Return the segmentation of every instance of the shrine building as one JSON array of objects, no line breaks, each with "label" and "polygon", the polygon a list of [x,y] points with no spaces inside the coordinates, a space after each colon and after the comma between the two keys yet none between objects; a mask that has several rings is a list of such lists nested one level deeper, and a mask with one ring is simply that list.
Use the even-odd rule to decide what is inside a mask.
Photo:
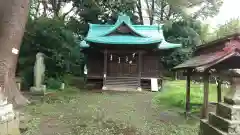
[{"label": "shrine building", "polygon": [[[136,25],[132,24],[129,16],[125,15],[120,15],[118,19],[114,25],[106,24],[89,24],[89,30],[87,35],[84,40],[80,44],[81,50],[84,54],[87,60],[86,66],[87,68],[87,82],[99,82],[103,90],[119,90],[123,91],[136,90],[141,90],[147,83],[149,87],[154,84],[157,84],[160,79],[161,81],[161,74],[163,67],[160,61],[160,56],[164,53],[171,52],[175,48],[181,47],[181,44],[176,44],[167,42],[164,37],[162,27],[164,25]],[[152,88],[157,91],[159,88]]]}]

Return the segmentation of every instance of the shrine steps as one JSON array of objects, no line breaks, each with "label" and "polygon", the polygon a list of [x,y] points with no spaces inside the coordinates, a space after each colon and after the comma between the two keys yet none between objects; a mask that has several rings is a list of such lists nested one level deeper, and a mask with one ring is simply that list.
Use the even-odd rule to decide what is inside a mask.
[{"label": "shrine steps", "polygon": [[104,90],[109,90],[124,91],[136,91],[138,87],[138,78],[130,77],[132,78],[124,77],[107,77],[106,80],[106,82]]}]

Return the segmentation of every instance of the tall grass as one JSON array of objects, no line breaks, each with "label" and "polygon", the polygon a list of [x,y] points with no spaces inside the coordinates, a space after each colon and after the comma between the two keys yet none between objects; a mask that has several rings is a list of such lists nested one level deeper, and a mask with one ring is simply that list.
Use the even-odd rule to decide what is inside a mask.
[{"label": "tall grass", "polygon": [[[183,108],[185,107],[186,99],[186,81],[182,80],[178,81],[167,81],[163,87],[162,92],[158,93],[154,98],[154,102],[158,105],[164,105],[172,107],[176,107]],[[197,106],[199,109],[199,104],[200,106],[203,102],[203,93],[204,95],[203,88],[203,84],[197,84],[191,83],[191,88],[190,97],[191,105],[194,109],[194,106]],[[217,89],[216,84],[210,84],[209,87],[209,102],[217,102]],[[222,95],[227,92],[227,88],[223,89],[223,93]]]}]

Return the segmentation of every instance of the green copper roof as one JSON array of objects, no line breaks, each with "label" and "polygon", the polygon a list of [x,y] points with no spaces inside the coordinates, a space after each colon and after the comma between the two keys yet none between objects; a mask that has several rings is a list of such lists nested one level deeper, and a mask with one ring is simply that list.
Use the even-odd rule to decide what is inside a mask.
[{"label": "green copper roof", "polygon": [[102,34],[102,36],[106,36],[111,33],[113,32],[119,27],[124,24],[127,26],[135,33],[139,36],[142,37],[146,37],[145,35],[140,32],[140,30],[136,30],[136,29],[132,24],[130,19],[129,16],[123,15],[121,16],[119,16],[117,21],[114,26],[113,26],[107,30],[107,31]]},{"label": "green copper roof", "polygon": [[[121,45],[130,45],[128,44],[135,45],[144,45],[156,43],[159,44],[159,49],[166,49],[170,48],[181,47],[181,45],[179,44],[174,44],[166,42],[164,38],[162,27],[162,25],[148,25],[150,26],[144,25],[133,25],[130,20],[129,16],[123,15],[122,15],[118,17],[118,19],[114,25],[104,24],[89,24],[90,27],[87,35],[85,39],[79,45],[83,48],[89,47],[88,43],[100,43],[104,44]],[[118,28],[123,25],[124,25],[128,27],[134,34],[110,34],[112,33],[118,29]]]},{"label": "green copper roof", "polygon": [[181,47],[183,46],[181,44],[177,44],[166,42],[168,41],[163,40],[158,46],[158,49],[168,49]]}]

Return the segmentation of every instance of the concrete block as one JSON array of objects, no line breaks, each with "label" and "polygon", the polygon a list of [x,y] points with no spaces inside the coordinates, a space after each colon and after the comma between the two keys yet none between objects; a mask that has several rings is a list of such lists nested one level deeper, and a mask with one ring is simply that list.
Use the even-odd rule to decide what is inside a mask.
[{"label": "concrete block", "polygon": [[224,103],[219,103],[217,106],[216,110],[216,114],[221,117],[231,120],[239,120],[240,122],[240,106],[238,105],[231,105]]},{"label": "concrete block", "polygon": [[199,135],[228,135],[228,134],[216,128],[209,124],[207,120],[200,120],[200,131]]},{"label": "concrete block", "polygon": [[215,113],[209,113],[209,124],[210,124],[215,127],[227,133],[232,134],[240,134],[240,121],[229,120],[216,115]]}]

